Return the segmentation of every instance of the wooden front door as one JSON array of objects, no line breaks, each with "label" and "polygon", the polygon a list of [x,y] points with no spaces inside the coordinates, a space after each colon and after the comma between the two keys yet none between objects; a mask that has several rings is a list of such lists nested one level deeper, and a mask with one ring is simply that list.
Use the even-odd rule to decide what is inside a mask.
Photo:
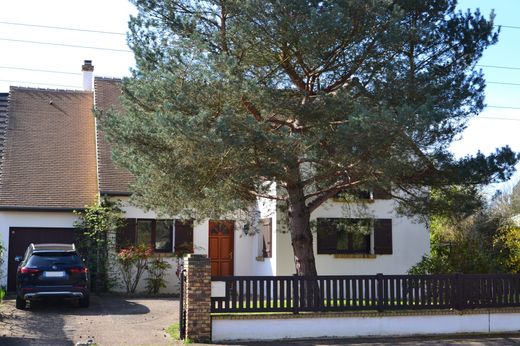
[{"label": "wooden front door", "polygon": [[233,275],[234,271],[233,272],[234,232],[234,221],[224,220],[209,220],[209,255],[211,262],[211,276],[228,276]]}]

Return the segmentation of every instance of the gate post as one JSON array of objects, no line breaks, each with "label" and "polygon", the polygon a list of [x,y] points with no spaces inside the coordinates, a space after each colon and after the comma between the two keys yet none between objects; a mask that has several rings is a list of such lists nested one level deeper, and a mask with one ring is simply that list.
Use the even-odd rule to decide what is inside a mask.
[{"label": "gate post", "polygon": [[186,290],[184,293],[185,297],[186,317],[186,323],[185,337],[190,340],[197,342],[211,341],[211,265],[210,261],[206,255],[190,254],[183,258],[186,272]]}]

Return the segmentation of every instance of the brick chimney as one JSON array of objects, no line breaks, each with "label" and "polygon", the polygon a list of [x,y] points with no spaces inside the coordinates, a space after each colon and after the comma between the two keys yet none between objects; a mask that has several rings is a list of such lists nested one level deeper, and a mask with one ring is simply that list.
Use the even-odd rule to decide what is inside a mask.
[{"label": "brick chimney", "polygon": [[82,65],[83,79],[83,89],[86,91],[92,91],[93,89],[93,75],[94,67],[92,64],[92,60],[84,60],[84,64]]}]

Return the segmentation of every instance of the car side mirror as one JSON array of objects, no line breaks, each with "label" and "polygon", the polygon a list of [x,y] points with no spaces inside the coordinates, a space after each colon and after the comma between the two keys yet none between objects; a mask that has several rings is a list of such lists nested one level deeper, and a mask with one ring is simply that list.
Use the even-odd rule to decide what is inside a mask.
[{"label": "car side mirror", "polygon": [[22,256],[15,256],[14,260],[16,261],[14,262],[21,262],[22,260]]}]

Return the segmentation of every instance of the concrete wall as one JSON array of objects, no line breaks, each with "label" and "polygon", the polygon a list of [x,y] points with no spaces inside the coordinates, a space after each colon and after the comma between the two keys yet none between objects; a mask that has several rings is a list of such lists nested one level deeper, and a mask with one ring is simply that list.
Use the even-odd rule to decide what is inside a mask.
[{"label": "concrete wall", "polygon": [[55,228],[72,228],[74,221],[78,218],[71,212],[32,212],[10,211],[0,211],[0,239],[6,250],[3,257],[4,261],[3,265],[1,269],[2,277],[0,277],[0,286],[7,286],[7,264],[9,233],[9,227],[32,227]]},{"label": "concrete wall", "polygon": [[[332,255],[317,254],[317,242],[315,233],[313,242],[318,274],[325,275],[356,275],[381,273],[386,274],[405,274],[409,268],[421,260],[422,256],[429,253],[429,229],[427,225],[420,223],[409,218],[400,216],[395,213],[395,202],[391,200],[377,200],[364,206],[351,203],[336,202],[330,201],[321,206],[311,214],[311,221],[320,218],[392,218],[392,231],[393,255],[377,255],[373,258],[336,258]],[[277,254],[278,261],[277,266],[277,275],[291,275],[295,273],[293,252],[289,233],[276,233],[278,239]],[[373,247],[373,235],[371,243]]]},{"label": "concrete wall", "polygon": [[518,332],[520,328],[520,312],[499,313],[482,312],[477,313],[451,312],[441,312],[439,313],[400,315],[395,316],[387,315],[362,316],[363,314],[341,317],[334,314],[311,317],[293,318],[285,316],[285,318],[268,317],[264,316],[255,318],[235,319],[224,316],[212,319],[212,342],[244,340],[279,340],[284,339],[350,337],[430,335],[438,334]]}]

